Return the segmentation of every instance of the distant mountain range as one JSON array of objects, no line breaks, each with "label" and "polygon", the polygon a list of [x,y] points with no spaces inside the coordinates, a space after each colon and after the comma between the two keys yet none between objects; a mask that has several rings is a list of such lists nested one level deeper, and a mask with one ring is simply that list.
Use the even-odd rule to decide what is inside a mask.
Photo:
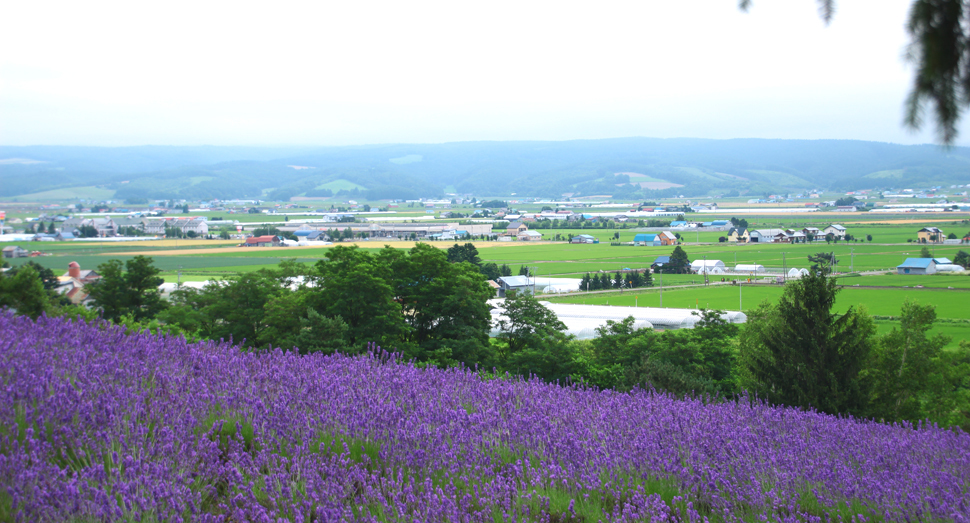
[{"label": "distant mountain range", "polygon": [[488,196],[516,195],[546,197],[605,195],[620,198],[653,198],[676,195],[697,196],[732,194],[794,193],[812,189],[837,190],[919,187],[970,183],[970,148],[943,149],[933,145],[912,146],[847,140],[679,139],[627,138],[549,142],[462,142],[438,144],[406,144],[341,147],[290,147],[148,146],[111,148],[54,146],[0,147],[0,198],[24,200],[75,198],[124,200],[174,198],[201,199],[321,197],[345,193],[369,199],[435,197],[454,192]]}]

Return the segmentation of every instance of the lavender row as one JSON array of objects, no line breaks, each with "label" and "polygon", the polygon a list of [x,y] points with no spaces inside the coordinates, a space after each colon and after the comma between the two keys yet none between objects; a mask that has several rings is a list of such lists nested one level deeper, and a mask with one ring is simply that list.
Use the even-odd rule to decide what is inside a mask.
[{"label": "lavender row", "polygon": [[298,356],[294,352],[248,353],[230,345],[211,342],[189,344],[182,339],[128,334],[114,326],[42,317],[35,322],[5,314],[0,315],[0,475],[0,517],[6,510],[22,521],[96,520],[289,521],[645,521],[869,519],[965,521],[970,513],[970,435],[934,427],[896,426],[768,406],[753,400],[711,404],[646,392],[621,393],[564,387],[517,379],[484,379],[472,371],[420,369],[387,356]]}]

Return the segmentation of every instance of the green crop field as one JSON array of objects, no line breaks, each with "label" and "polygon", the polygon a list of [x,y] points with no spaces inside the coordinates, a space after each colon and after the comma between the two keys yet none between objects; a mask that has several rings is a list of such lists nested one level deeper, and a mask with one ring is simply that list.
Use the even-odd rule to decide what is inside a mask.
[{"label": "green crop field", "polygon": [[[970,292],[933,289],[878,289],[843,287],[835,307],[838,312],[843,312],[850,306],[865,306],[870,314],[882,316],[898,316],[904,301],[908,299],[924,304],[934,304],[939,318],[965,319],[970,317]],[[733,310],[749,310],[766,300],[775,302],[784,290],[781,285],[752,284],[748,285],[717,285],[669,289],[663,292],[663,306],[677,308],[711,308]],[[627,306],[661,307],[661,293],[657,287],[644,290],[576,295],[549,298],[550,301],[569,303],[604,304]]]},{"label": "green crop field", "polygon": [[839,283],[845,285],[876,286],[901,287],[913,287],[920,286],[945,289],[951,287],[958,289],[970,289],[970,273],[954,274],[912,275],[899,275],[895,274],[864,276],[864,278],[840,278]]}]

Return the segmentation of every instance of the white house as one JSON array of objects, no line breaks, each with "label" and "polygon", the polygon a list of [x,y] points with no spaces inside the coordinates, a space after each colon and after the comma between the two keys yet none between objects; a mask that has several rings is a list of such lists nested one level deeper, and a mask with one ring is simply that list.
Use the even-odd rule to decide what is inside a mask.
[{"label": "white house", "polygon": [[822,232],[824,236],[831,233],[837,238],[844,239],[847,230],[843,225],[833,224],[825,228]]}]

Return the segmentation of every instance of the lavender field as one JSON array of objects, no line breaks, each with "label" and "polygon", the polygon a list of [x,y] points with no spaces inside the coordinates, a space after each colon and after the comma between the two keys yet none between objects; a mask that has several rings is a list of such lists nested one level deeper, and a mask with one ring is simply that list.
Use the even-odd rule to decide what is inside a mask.
[{"label": "lavender field", "polygon": [[183,339],[129,334],[114,326],[44,318],[35,321],[0,313],[0,521],[450,521],[848,521],[967,521],[970,517],[970,435],[931,427],[914,429],[772,407],[748,401],[705,404],[646,392],[622,393],[569,388],[515,379],[484,379],[468,371],[419,369],[387,357],[302,356],[280,352],[256,355],[226,344],[186,343]]}]

